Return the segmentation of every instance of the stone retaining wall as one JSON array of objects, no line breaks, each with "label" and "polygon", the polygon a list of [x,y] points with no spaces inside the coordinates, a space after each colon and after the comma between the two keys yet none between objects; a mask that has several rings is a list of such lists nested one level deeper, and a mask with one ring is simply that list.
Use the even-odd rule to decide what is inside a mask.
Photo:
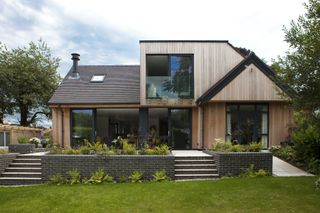
[{"label": "stone retaining wall", "polygon": [[133,155],[118,155],[108,156],[86,155],[46,155],[42,157],[42,178],[44,181],[48,181],[51,175],[60,174],[66,176],[67,172],[73,169],[77,169],[80,173],[83,178],[89,178],[91,174],[100,168],[103,168],[106,172],[108,174],[117,179],[121,177],[127,177],[131,175],[133,171],[140,171],[144,173],[143,179],[151,179],[153,174],[157,171],[164,169],[166,173],[170,178],[174,179],[174,156],[170,155],[164,156]]},{"label": "stone retaining wall", "polygon": [[35,144],[9,144],[9,152],[25,154],[26,153],[31,153],[35,151]]},{"label": "stone retaining wall", "polygon": [[19,153],[9,153],[7,154],[0,154],[0,174],[4,172],[5,170],[14,159],[15,159],[18,154]]},{"label": "stone retaining wall", "polygon": [[244,172],[248,168],[253,164],[255,170],[263,169],[267,171],[271,176],[272,172],[272,153],[268,152],[220,152],[204,151],[209,154],[213,155],[219,175],[222,176],[237,176]]}]

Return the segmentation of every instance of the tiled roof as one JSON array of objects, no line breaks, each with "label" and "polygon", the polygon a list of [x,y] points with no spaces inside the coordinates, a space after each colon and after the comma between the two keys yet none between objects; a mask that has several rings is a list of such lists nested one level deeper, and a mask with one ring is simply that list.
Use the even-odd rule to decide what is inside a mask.
[{"label": "tiled roof", "polygon": [[[117,104],[140,103],[140,65],[116,65],[94,66],[78,66],[77,70],[79,71],[80,79],[69,79],[72,69],[69,72],[49,101],[49,104]],[[90,82],[93,74],[107,75],[102,83],[97,83]]]}]

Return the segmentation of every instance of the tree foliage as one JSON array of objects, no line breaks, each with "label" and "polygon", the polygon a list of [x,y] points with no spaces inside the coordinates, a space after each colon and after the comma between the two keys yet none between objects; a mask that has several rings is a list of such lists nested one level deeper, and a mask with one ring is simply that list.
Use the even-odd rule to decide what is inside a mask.
[{"label": "tree foliage", "polygon": [[292,21],[289,28],[284,27],[285,37],[285,41],[289,43],[290,48],[284,57],[278,57],[278,59],[274,61],[273,67],[284,82],[296,91],[297,95],[293,99],[293,105],[298,110],[302,110],[308,114],[308,116],[319,124],[320,118],[319,114],[320,108],[320,0],[309,0],[309,2],[304,4],[306,11],[306,13],[298,18],[297,21]]},{"label": "tree foliage", "polygon": [[37,115],[41,114],[49,115],[49,109],[47,105],[50,98],[57,87],[61,79],[57,72],[60,59],[52,56],[50,50],[45,42],[41,40],[37,42],[31,42],[26,46],[9,50],[4,44],[0,46],[0,97],[0,123],[1,121],[1,114],[10,113],[14,111],[19,112],[21,116],[20,125],[27,126],[36,121]]}]

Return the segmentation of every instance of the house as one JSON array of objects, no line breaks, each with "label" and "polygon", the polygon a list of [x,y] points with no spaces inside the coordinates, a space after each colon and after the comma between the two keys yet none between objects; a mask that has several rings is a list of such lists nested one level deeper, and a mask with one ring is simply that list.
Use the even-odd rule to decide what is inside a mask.
[{"label": "house", "polygon": [[274,72],[260,59],[253,52],[232,46],[227,40],[141,40],[140,45],[140,65],[104,65],[98,66],[78,65],[80,54],[72,54],[73,66],[51,98],[49,104],[52,110],[53,132],[53,141],[65,147],[81,145],[84,139],[91,141],[98,139],[110,145],[118,136],[125,138],[139,146],[146,144],[153,145],[166,143],[174,149],[208,149],[216,139],[227,141],[232,141],[242,144],[258,141],[266,148],[276,145],[290,137],[290,128],[293,122],[293,112],[289,105],[291,93],[277,78]]},{"label": "house", "polygon": [[0,148],[4,148],[8,147],[9,144],[17,144],[18,142],[18,138],[21,137],[25,137],[29,138],[36,137],[41,138],[41,137],[43,134],[44,130],[39,128],[26,127],[15,125],[4,124],[0,124]]}]

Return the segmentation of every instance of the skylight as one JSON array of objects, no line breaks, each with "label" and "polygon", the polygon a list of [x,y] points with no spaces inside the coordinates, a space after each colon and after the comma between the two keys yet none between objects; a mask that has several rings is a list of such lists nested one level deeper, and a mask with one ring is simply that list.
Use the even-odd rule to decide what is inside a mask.
[{"label": "skylight", "polygon": [[93,75],[90,81],[91,82],[103,82],[105,78],[105,75],[98,74],[94,74],[96,75]]}]

